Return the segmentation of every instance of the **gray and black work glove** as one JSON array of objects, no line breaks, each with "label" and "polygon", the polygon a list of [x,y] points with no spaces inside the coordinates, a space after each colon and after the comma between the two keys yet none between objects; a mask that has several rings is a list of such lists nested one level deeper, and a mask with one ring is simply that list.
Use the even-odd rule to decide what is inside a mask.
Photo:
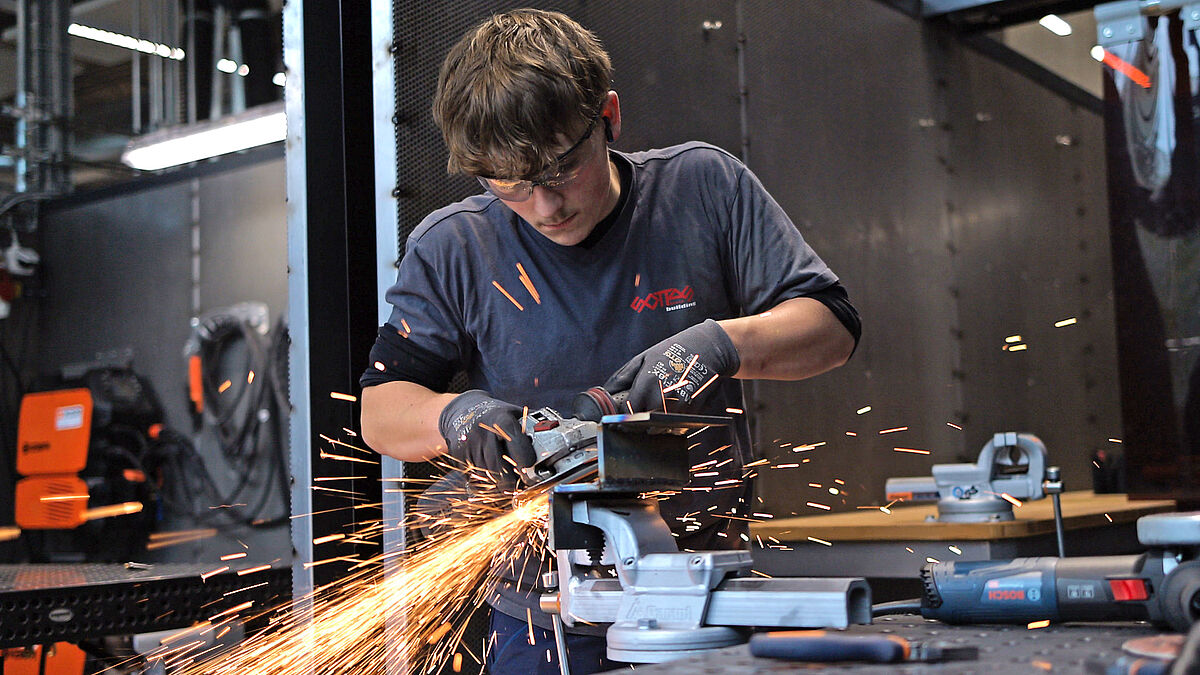
[{"label": "gray and black work glove", "polygon": [[628,362],[606,381],[603,388],[612,393],[628,391],[629,404],[635,412],[663,409],[664,398],[671,402],[669,412],[687,412],[699,410],[704,402],[716,388],[711,380],[718,376],[733,376],[740,367],[740,359],[736,349],[725,331],[716,321],[710,319],[682,331],[646,350]]},{"label": "gray and black work glove", "polygon": [[[513,486],[517,469],[530,466],[536,461],[531,439],[521,432],[522,408],[493,398],[486,391],[470,390],[457,396],[444,408],[439,417],[439,431],[446,441],[449,454],[470,466],[485,470],[503,487]],[[506,455],[512,462],[505,460]]]}]

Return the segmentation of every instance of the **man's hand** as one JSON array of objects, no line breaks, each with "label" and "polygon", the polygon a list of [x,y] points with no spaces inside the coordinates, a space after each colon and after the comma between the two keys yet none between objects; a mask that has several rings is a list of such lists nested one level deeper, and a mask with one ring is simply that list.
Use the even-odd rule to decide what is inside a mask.
[{"label": "man's hand", "polygon": [[717,322],[710,319],[682,331],[636,356],[616,372],[604,385],[605,390],[613,393],[629,391],[629,405],[637,412],[663,409],[664,398],[675,399],[680,403],[672,405],[671,412],[681,412],[698,409],[703,402],[714,390],[712,380],[719,376],[733,376],[740,367],[739,355],[729,337]]},{"label": "man's hand", "polygon": [[471,466],[488,471],[498,483],[511,483],[516,470],[534,464],[535,456],[531,441],[521,430],[522,408],[493,398],[483,390],[470,390],[455,397],[443,410],[439,418],[439,429],[447,444],[449,454]]}]

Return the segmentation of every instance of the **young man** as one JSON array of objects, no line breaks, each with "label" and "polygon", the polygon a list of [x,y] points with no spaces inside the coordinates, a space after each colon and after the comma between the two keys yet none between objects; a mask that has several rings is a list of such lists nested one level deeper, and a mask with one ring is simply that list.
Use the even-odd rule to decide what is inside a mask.
[{"label": "young man", "polygon": [[[599,384],[613,393],[627,391],[633,411],[662,410],[677,412],[725,414],[727,408],[744,409],[740,379],[802,379],[844,364],[859,337],[860,322],[837,278],[813,251],[753,174],[730,154],[700,142],[627,155],[607,147],[621,134],[622,118],[608,57],[595,36],[561,13],[519,10],[491,17],[472,30],[446,55],[432,111],[449,149],[449,171],[476,175],[486,192],[432,213],[412,233],[389,299],[393,316],[381,329],[363,380],[362,437],[376,451],[407,461],[421,461],[445,453],[501,475],[532,461],[532,447],[520,430],[521,409],[549,406],[568,414],[573,395]],[[741,547],[751,493],[741,467],[751,459],[748,424],[739,414],[733,429],[705,431],[691,450],[693,466],[705,464],[687,490],[659,504],[682,549]],[[524,579],[507,579],[492,602],[495,639],[488,665],[493,674],[558,668],[545,660],[547,644],[528,645],[527,609],[542,630],[551,624],[538,610],[528,569]],[[573,673],[605,669],[602,631],[585,628],[568,639]],[[450,377],[465,369],[473,390],[457,395],[445,392]],[[484,426],[503,429],[508,441]]]}]

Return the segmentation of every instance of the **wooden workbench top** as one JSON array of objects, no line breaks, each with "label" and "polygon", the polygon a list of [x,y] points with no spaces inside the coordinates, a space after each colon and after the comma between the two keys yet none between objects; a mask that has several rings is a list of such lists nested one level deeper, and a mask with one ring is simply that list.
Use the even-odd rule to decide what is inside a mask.
[{"label": "wooden workbench top", "polygon": [[[807,541],[811,537],[829,541],[896,541],[991,540],[1026,537],[1051,533],[1055,531],[1052,499],[1048,498],[1027,502],[1014,509],[1015,520],[983,523],[943,523],[927,521],[927,517],[936,516],[936,504],[892,506],[887,514],[877,507],[841,513],[786,518],[751,524],[751,532],[761,537],[772,537],[783,542]],[[1091,491],[1063,492],[1061,499],[1065,530],[1102,527],[1111,523],[1129,523],[1144,515],[1176,510],[1174,501],[1130,501],[1125,494],[1095,494]]]}]

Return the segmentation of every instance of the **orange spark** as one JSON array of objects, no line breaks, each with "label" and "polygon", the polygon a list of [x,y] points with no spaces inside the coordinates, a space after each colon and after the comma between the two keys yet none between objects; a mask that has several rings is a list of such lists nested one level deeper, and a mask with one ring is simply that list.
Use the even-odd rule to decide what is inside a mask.
[{"label": "orange spark", "polygon": [[264,564],[258,566],[240,570],[236,572],[237,576],[243,576],[254,573],[264,571],[271,569],[270,564]]},{"label": "orange spark", "polygon": [[230,388],[231,384],[231,380],[226,380],[220,385],[218,389],[218,393],[223,393]]},{"label": "orange spark", "polygon": [[899,452],[917,454],[922,454],[927,455],[932,454],[930,450],[910,448],[894,447],[893,449],[895,452]]},{"label": "orange spark", "polygon": [[701,386],[693,395],[693,397],[696,397],[714,381],[720,376],[714,373],[714,375]]},{"label": "orange spark", "polygon": [[689,361],[677,382],[663,390],[664,393],[672,391],[688,384],[687,376],[698,359],[699,354],[695,354]]},{"label": "orange spark", "polygon": [[540,296],[533,284],[531,279],[523,267],[521,263],[517,262],[516,266],[519,272],[519,278],[527,291],[537,304],[541,305]]},{"label": "orange spark", "polygon": [[1152,84],[1148,75],[1131,64],[1123,60],[1108,50],[1104,50],[1103,63],[1113,69],[1125,75],[1136,84],[1147,89],[1151,88]]},{"label": "orange spark", "polygon": [[497,289],[508,299],[521,311],[523,311],[523,307],[509,292],[504,289],[498,281],[493,280],[492,282],[493,286]]},{"label": "orange spark", "polygon": [[330,398],[340,400],[351,402],[357,401],[357,397],[351,395],[338,392],[330,392]]},{"label": "orange spark", "polygon": [[225,561],[243,558],[249,555],[245,552],[241,552],[237,553],[229,554],[219,557],[221,561]]},{"label": "orange spark", "polygon": [[947,421],[946,425],[957,430],[962,430],[962,427],[956,424]]},{"label": "orange spark", "polygon": [[818,503],[812,502],[807,502],[806,504],[807,506],[824,510],[831,510],[830,506]]},{"label": "orange spark", "polygon": [[1024,504],[1019,500],[1013,497],[1007,493],[1001,493],[999,496],[1003,499],[1009,502],[1015,506],[1020,508]]},{"label": "orange spark", "polygon": [[84,511],[84,520],[92,520],[131,514],[143,511],[143,504],[139,502],[126,502],[124,503],[98,507]]},{"label": "orange spark", "polygon": [[900,432],[908,430],[908,426],[903,426],[882,430],[877,433],[881,435],[893,433]]},{"label": "orange spark", "polygon": [[206,581],[210,577],[230,570],[229,566],[223,566],[200,575],[202,581]]},{"label": "orange spark", "polygon": [[1027,629],[1036,629],[1048,627],[1050,624],[1050,619],[1044,619],[1037,621],[1031,622],[1027,624]]},{"label": "orange spark", "polygon": [[832,546],[831,542],[814,537],[808,535],[807,540],[812,542],[821,544],[827,546]]},{"label": "orange spark", "polygon": [[18,538],[21,533],[20,527],[10,526],[8,527],[0,527],[0,541],[7,541]]}]

